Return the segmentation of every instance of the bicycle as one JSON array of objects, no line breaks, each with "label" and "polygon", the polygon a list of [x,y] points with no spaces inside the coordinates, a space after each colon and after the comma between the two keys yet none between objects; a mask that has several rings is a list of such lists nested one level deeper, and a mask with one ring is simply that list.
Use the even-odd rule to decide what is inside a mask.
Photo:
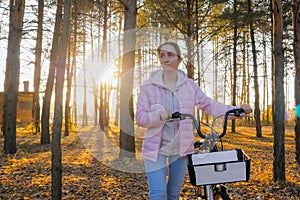
[{"label": "bicycle", "polygon": [[197,199],[216,200],[230,200],[227,187],[223,184],[233,182],[248,181],[250,177],[250,164],[251,160],[247,154],[241,149],[223,150],[223,145],[221,145],[220,151],[215,143],[219,141],[222,144],[221,138],[225,136],[227,128],[227,120],[230,115],[240,117],[244,111],[242,108],[229,110],[225,113],[222,131],[220,135],[213,127],[215,120],[213,121],[212,126],[202,123],[211,129],[211,133],[204,134],[201,132],[200,125],[193,115],[177,112],[172,114],[172,120],[180,119],[179,120],[191,119],[198,134],[203,139],[194,141],[195,153],[187,156],[188,158],[188,171],[191,184],[196,187]]}]

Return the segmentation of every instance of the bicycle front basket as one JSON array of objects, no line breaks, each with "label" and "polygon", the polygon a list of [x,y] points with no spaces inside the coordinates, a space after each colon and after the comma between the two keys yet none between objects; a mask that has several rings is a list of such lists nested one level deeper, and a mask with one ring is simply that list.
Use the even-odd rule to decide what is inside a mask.
[{"label": "bicycle front basket", "polygon": [[203,185],[224,183],[246,181],[248,181],[250,177],[250,163],[251,159],[240,149],[233,149],[235,150],[222,151],[218,152],[202,153],[188,155],[188,168],[190,180],[191,184],[195,186],[198,185]]}]

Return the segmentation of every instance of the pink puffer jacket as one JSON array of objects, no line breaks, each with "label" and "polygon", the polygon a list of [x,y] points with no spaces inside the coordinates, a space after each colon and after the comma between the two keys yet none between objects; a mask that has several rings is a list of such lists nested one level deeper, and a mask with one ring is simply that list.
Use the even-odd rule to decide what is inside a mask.
[{"label": "pink puffer jacket", "polygon": [[[164,125],[164,121],[161,121],[159,115],[160,111],[165,110],[164,105],[164,93],[165,87],[162,83],[162,71],[159,70],[152,73],[150,77],[140,88],[140,94],[138,98],[136,117],[136,123],[141,126],[146,128],[146,130],[142,150],[142,158],[156,162],[160,147],[162,138],[162,130]],[[204,112],[210,115],[215,116],[223,115],[226,111],[235,107],[222,104],[214,101],[203,93],[203,92],[192,79],[187,78],[183,71],[178,70],[178,80],[176,87],[173,91],[177,97],[179,102],[180,112],[185,113],[194,114],[195,105]],[[180,156],[185,156],[194,152],[194,138],[192,120],[183,120],[179,122],[179,148]]]}]

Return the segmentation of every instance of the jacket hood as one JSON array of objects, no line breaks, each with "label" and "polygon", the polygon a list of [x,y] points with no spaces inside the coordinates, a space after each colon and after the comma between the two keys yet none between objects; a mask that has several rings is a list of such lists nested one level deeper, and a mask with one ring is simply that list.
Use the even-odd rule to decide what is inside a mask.
[{"label": "jacket hood", "polygon": [[[163,70],[158,70],[151,72],[151,73],[148,80],[144,82],[143,86],[144,85],[149,84],[155,84],[161,87],[166,88],[168,88],[164,85],[163,80]],[[176,85],[176,89],[185,82],[188,80],[187,76],[184,71],[180,70],[177,70],[178,74],[178,77]]]}]

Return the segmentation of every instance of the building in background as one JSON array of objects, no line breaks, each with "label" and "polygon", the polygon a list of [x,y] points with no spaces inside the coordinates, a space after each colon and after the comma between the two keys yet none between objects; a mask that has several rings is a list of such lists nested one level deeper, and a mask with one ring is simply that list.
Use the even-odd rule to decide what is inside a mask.
[{"label": "building in background", "polygon": [[[24,90],[18,94],[17,113],[17,125],[22,126],[26,126],[30,124],[33,120],[32,116],[33,98],[33,92],[30,92],[29,89],[29,81],[25,81],[23,82],[24,88]],[[2,124],[3,104],[3,98],[4,92],[0,92],[0,124]]]}]

